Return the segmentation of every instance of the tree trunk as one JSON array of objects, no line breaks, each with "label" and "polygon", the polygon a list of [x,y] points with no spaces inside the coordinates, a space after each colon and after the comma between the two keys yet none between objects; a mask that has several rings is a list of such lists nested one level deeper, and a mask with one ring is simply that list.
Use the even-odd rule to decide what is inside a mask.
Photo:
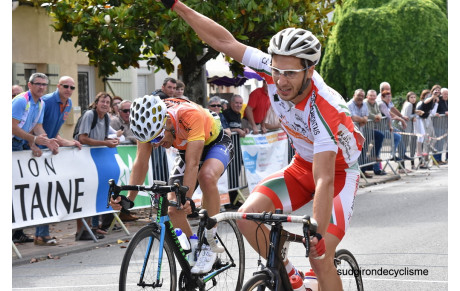
[{"label": "tree trunk", "polygon": [[[207,103],[207,82],[205,66],[184,66],[184,63],[181,62],[183,70],[183,82],[185,83],[185,87],[184,95],[188,97],[193,101],[205,107]],[[187,67],[193,70],[186,70]]]},{"label": "tree trunk", "polygon": [[183,81],[185,84],[185,90],[184,95],[188,97],[193,101],[205,107],[206,107],[208,94],[207,89],[206,62],[211,59],[216,57],[220,53],[212,49],[208,49],[208,51],[203,55],[198,57],[195,55],[189,55],[181,56],[177,55],[181,61],[181,65],[183,73]]}]

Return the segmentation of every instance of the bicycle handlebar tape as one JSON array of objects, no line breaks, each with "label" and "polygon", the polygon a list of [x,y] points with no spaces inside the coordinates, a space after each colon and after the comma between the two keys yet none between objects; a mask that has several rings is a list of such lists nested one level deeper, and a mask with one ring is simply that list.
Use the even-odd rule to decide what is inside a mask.
[{"label": "bicycle handlebar tape", "polygon": [[316,237],[318,240],[318,242],[316,246],[315,247],[317,252],[319,256],[314,258],[315,259],[317,260],[324,259],[326,250],[325,241],[322,236],[318,233],[317,233],[313,236]]},{"label": "bicycle handlebar tape", "polygon": [[176,4],[178,0],[161,0],[161,1],[166,8],[173,10],[174,5]]}]

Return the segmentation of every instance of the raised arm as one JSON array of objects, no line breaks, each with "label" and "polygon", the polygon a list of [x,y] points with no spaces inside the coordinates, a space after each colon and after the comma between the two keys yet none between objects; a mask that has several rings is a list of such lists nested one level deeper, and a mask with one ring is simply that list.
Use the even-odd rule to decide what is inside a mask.
[{"label": "raised arm", "polygon": [[[199,13],[185,5],[181,1],[177,1],[173,7],[173,11],[174,11],[189,24],[199,37],[202,40],[216,50],[223,53],[237,61],[241,62],[247,46],[237,41],[229,31],[219,24],[207,17]],[[162,2],[166,5],[165,1]]]}]

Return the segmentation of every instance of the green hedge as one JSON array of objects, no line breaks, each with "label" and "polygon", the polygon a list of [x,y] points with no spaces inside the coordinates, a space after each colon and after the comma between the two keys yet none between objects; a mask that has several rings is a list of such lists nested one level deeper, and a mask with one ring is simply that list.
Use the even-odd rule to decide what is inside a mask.
[{"label": "green hedge", "polygon": [[339,92],[348,100],[352,97],[354,90],[361,88],[365,90],[374,89],[378,92],[380,83],[385,80],[391,84],[394,102],[401,105],[408,91],[415,91],[418,96],[423,89],[430,89],[435,84],[439,84],[443,87],[448,87],[448,33],[447,4],[444,0],[347,0],[342,6],[338,6],[335,12],[333,21],[336,23],[328,40],[319,71],[328,84]]}]

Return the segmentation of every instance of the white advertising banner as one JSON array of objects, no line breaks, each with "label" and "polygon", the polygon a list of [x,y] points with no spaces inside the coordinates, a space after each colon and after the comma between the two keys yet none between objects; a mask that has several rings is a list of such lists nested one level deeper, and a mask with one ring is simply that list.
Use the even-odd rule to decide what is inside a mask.
[{"label": "white advertising banner", "polygon": [[[76,148],[60,148],[59,154],[53,155],[48,151],[44,151],[42,157],[33,157],[30,150],[14,152],[12,154],[12,229],[35,225],[75,219],[92,216],[113,211],[111,207],[107,208],[108,191],[109,187],[108,180],[113,179],[120,185],[128,184],[130,172],[135,158],[137,146],[119,146],[115,148],[99,147],[85,147],[80,150]],[[140,192],[135,201],[135,208],[141,208],[150,206],[150,197],[145,193]],[[144,184],[152,184],[151,165],[149,165],[149,171]]]},{"label": "white advertising banner", "polygon": [[264,134],[255,135],[251,134],[246,135],[244,138],[240,138],[241,149],[246,176],[248,183],[248,188],[250,193],[260,181],[269,175],[287,166],[288,164],[288,142],[286,133],[283,131],[277,131]]}]

